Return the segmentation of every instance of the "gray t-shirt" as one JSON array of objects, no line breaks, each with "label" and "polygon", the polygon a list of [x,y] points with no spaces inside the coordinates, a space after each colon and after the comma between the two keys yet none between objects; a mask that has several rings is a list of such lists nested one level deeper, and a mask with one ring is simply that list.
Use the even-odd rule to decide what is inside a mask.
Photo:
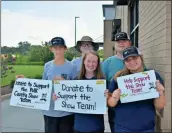
[{"label": "gray t-shirt", "polygon": [[[62,65],[57,66],[53,61],[51,61],[47,62],[44,66],[44,70],[42,79],[47,80],[53,80],[55,76],[60,77],[62,77],[67,80],[71,80],[75,78],[77,74],[76,69],[76,68],[72,63],[67,60],[64,61],[66,62]],[[43,114],[47,116],[56,117],[61,117],[66,116],[71,114],[73,113],[62,111],[60,111],[54,110],[54,102],[51,97],[50,107],[49,111],[43,111]],[[53,93],[54,91],[54,87],[52,92]]]}]

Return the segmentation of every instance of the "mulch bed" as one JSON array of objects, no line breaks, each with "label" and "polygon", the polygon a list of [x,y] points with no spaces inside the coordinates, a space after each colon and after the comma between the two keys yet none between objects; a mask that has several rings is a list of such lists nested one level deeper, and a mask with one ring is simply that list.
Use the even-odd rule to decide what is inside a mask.
[{"label": "mulch bed", "polygon": [[5,86],[1,87],[1,96],[4,95],[11,93],[12,93],[12,88],[9,86]]}]

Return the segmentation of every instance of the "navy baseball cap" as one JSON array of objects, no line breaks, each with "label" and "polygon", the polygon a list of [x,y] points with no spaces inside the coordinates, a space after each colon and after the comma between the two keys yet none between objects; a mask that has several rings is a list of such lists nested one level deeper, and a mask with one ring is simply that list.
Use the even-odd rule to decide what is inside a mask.
[{"label": "navy baseball cap", "polygon": [[119,32],[115,34],[115,41],[124,40],[130,40],[128,37],[127,33],[123,32]]},{"label": "navy baseball cap", "polygon": [[58,45],[63,46],[67,48],[65,41],[62,37],[55,37],[53,38],[52,38],[49,44],[51,45],[49,46],[57,46]]},{"label": "navy baseball cap", "polygon": [[123,52],[123,58],[124,60],[128,58],[128,57],[135,56],[140,56],[141,54],[140,50],[136,47],[134,46],[133,46],[126,48]]}]

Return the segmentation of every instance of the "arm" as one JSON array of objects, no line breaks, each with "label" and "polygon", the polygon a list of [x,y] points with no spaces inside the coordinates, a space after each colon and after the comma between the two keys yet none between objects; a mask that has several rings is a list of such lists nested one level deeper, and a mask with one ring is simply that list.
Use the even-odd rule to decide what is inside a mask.
[{"label": "arm", "polygon": [[119,100],[120,96],[120,90],[116,88],[119,88],[117,86],[117,82],[114,80],[113,80],[110,82],[109,89],[110,94],[108,100],[108,105],[111,107],[115,107],[117,104]]},{"label": "arm", "polygon": [[164,92],[165,88],[164,87],[160,82],[158,79],[156,83],[157,91],[158,91],[160,96],[158,98],[154,99],[154,104],[155,108],[159,111],[164,108],[165,104],[166,104],[166,100]]},{"label": "arm", "polygon": [[112,94],[112,95],[108,100],[108,104],[110,107],[114,107],[118,104],[120,97],[121,92],[120,89],[115,90]]}]

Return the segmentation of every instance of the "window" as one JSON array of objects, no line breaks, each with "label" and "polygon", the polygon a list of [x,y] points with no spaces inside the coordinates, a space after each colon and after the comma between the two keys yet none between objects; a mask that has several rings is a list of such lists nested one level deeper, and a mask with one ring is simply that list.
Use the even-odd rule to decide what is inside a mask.
[{"label": "window", "polygon": [[132,42],[133,45],[137,47],[138,47],[139,32],[139,0],[136,0],[132,1],[132,2],[130,6],[130,38]]}]

